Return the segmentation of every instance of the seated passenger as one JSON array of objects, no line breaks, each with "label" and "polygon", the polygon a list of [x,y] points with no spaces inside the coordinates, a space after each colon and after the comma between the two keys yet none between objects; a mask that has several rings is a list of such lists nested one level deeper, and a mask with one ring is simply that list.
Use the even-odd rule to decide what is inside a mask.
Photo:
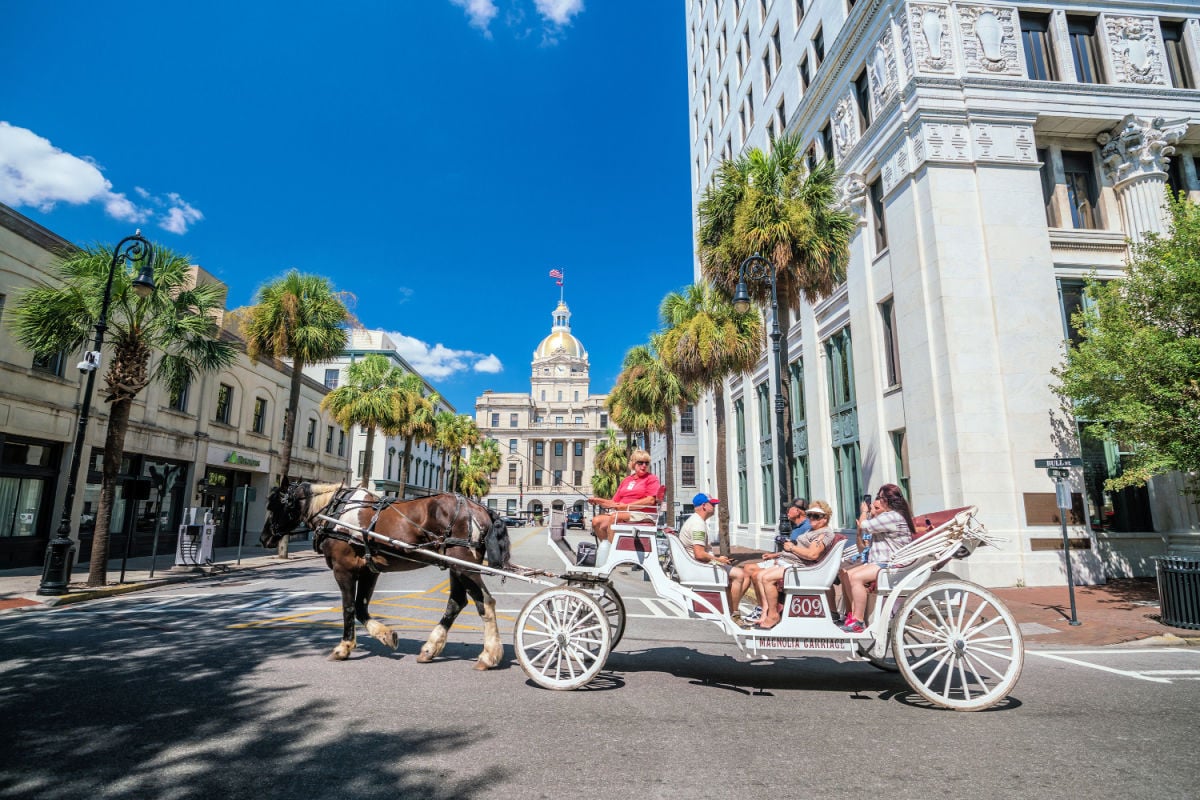
[{"label": "seated passenger", "polygon": [[685,547],[689,548],[688,553],[700,563],[710,563],[726,571],[728,577],[727,598],[733,622],[745,627],[750,624],[743,621],[738,611],[740,601],[749,584],[749,577],[742,568],[733,566],[729,557],[719,555],[709,549],[709,539],[707,529],[707,522],[716,512],[715,506],[720,501],[701,493],[694,496],[693,501],[694,513],[688,517],[679,531],[679,535]]},{"label": "seated passenger", "polygon": [[916,529],[909,506],[900,488],[894,484],[882,485],[869,509],[864,501],[858,524],[858,535],[860,550],[865,536],[871,536],[872,540],[867,563],[859,564],[843,569],[839,576],[847,607],[847,614],[842,629],[851,633],[863,632],[869,584],[875,581],[880,570],[890,566],[892,554],[912,540],[912,532]]},{"label": "seated passenger", "polygon": [[[808,506],[805,498],[796,498],[789,503],[785,511],[786,515],[792,526],[791,533],[787,536],[780,535],[775,537],[776,545],[782,550],[784,544],[790,541],[793,545],[799,537],[812,529],[805,515]],[[753,584],[756,580],[757,573],[762,569],[775,566],[773,562],[765,561],[760,563],[752,562],[747,563],[743,566]],[[764,559],[773,558],[780,554],[776,553],[764,555]]]},{"label": "seated passenger", "polygon": [[[798,538],[795,542],[785,541],[783,553],[765,553],[754,575],[755,590],[762,609],[759,627],[764,629],[773,627],[780,621],[778,581],[782,580],[788,567],[808,566],[820,559],[835,539],[837,533],[829,528],[831,507],[823,501],[815,501],[807,508],[806,519],[812,529]],[[832,586],[826,595],[831,609],[835,609]]]},{"label": "seated passenger", "polygon": [[589,497],[588,502],[605,509],[609,513],[595,515],[592,519],[593,532],[599,541],[596,564],[606,563],[612,538],[611,527],[615,523],[654,521],[657,512],[661,485],[658,478],[649,471],[650,454],[643,450],[634,450],[630,457],[629,466],[632,474],[622,480],[613,498]]}]

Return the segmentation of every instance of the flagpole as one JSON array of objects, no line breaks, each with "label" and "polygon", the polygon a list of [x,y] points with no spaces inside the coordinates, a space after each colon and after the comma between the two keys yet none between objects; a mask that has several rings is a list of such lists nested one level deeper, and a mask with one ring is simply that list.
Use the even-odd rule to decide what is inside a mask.
[{"label": "flagpole", "polygon": [[564,290],[565,272],[564,276],[559,278],[558,283],[560,287],[560,305],[564,303]]}]

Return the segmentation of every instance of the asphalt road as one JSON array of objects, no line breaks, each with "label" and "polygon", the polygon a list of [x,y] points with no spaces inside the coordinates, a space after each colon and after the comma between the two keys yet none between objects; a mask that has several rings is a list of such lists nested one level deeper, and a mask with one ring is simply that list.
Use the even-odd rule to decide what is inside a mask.
[{"label": "asphalt road", "polygon": [[[1111,648],[1100,651],[1029,651],[1022,678],[1004,705],[984,713],[957,713],[927,707],[897,675],[828,657],[747,663],[715,626],[683,619],[654,598],[638,573],[617,576],[629,613],[628,631],[599,678],[583,691],[551,692],[533,686],[511,654],[512,622],[536,586],[491,580],[500,608],[507,657],[500,668],[482,674],[472,669],[482,630],[472,608],[462,614],[441,661],[418,665],[414,656],[444,605],[445,573],[435,570],[383,576],[372,611],[402,633],[395,652],[364,636],[348,663],[325,660],[341,634],[334,585],[322,562],[308,559],[263,570],[50,610],[0,616],[0,720],[7,735],[0,751],[0,797],[25,798],[390,798],[586,798],[863,797],[1195,797],[1200,770],[1195,733],[1200,700],[1200,648]],[[515,561],[554,565],[539,535],[517,529]]]}]

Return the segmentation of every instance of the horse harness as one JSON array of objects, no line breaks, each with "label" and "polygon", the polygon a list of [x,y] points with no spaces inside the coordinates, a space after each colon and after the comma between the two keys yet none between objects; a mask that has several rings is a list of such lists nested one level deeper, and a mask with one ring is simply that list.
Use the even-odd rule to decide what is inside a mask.
[{"label": "horse harness", "polygon": [[[402,559],[424,564],[428,562],[404,556],[372,543],[369,534],[357,539],[336,524],[327,520],[321,520],[319,525],[312,527],[314,534],[313,547],[320,553],[323,541],[330,538],[345,542],[362,551],[368,569],[378,574],[380,570],[373,560],[374,555],[379,554],[385,557]],[[481,535],[473,541],[449,535],[467,509],[467,501],[462,495],[455,493],[455,510],[443,532],[433,531],[417,523],[397,506],[393,510],[422,533],[430,537],[432,541],[412,545],[414,549],[436,551],[442,556],[452,547],[476,548],[482,539]],[[373,513],[369,523],[361,528],[365,533],[374,532],[381,513],[401,502],[398,498],[385,497],[374,500],[352,499],[356,489],[352,487],[344,487],[337,490],[332,501],[323,510],[323,516],[337,519],[347,512],[368,509]],[[473,539],[479,524],[471,519]],[[449,568],[445,563],[438,561],[437,566],[444,570]],[[312,497],[310,488],[307,500]]]}]

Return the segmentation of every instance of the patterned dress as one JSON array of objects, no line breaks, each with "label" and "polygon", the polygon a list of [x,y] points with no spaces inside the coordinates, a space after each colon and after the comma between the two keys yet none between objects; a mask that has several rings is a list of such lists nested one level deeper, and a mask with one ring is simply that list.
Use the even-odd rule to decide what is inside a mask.
[{"label": "patterned dress", "polygon": [[862,533],[872,536],[868,562],[885,567],[891,564],[895,552],[910,542],[912,535],[904,516],[895,510],[888,510],[864,521],[861,526]]}]

